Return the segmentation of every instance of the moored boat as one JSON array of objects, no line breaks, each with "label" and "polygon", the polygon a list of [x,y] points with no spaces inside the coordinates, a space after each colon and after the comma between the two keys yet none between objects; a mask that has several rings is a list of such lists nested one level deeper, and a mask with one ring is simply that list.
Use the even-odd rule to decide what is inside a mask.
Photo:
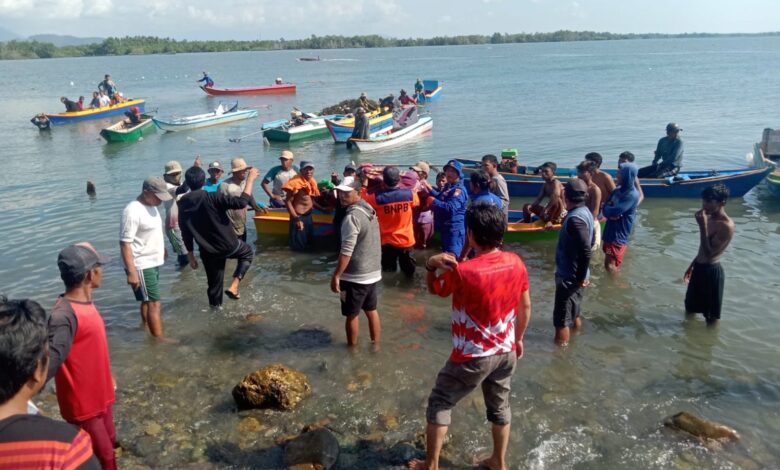
[{"label": "moored boat", "polygon": [[345,115],[338,115],[318,116],[307,114],[310,117],[305,120],[303,124],[297,125],[292,124],[290,120],[285,119],[263,123],[261,127],[264,131],[263,135],[270,140],[275,141],[290,142],[313,138],[327,137],[328,133],[328,129],[325,120],[327,119],[336,120],[343,119]]},{"label": "moored boat", "polygon": [[423,90],[422,97],[418,96],[418,103],[420,104],[435,101],[439,99],[442,91],[442,85],[436,80],[423,80]]},{"label": "moored boat", "polygon": [[218,96],[225,95],[246,95],[269,94],[275,94],[296,93],[296,85],[291,83],[284,83],[282,84],[276,84],[265,86],[234,88],[220,88],[201,86],[200,87],[203,91],[210,95]]},{"label": "moored boat", "polygon": [[394,129],[389,133],[366,139],[349,139],[348,144],[354,144],[359,151],[374,151],[406,143],[423,134],[432,130],[433,122],[431,116],[425,116],[413,123],[398,129]]},{"label": "moored boat", "polygon": [[768,128],[763,130],[762,140],[754,145],[753,162],[753,166],[758,167],[766,166],[773,169],[767,176],[766,181],[769,188],[775,195],[780,196],[780,170],[777,168],[780,161],[780,130]]},{"label": "moored boat", "polygon": [[[683,171],[673,178],[643,178],[639,180],[645,197],[690,198],[699,198],[703,189],[713,184],[722,183],[728,187],[732,197],[742,197],[766,177],[771,171],[770,167],[764,168],[749,168],[725,170]],[[518,173],[500,172],[506,180],[510,197],[536,197],[545,182],[541,176],[533,173],[533,167],[519,166]],[[482,168],[480,160],[457,159],[463,164],[463,172],[470,173]],[[558,168],[555,175],[564,179],[576,177],[576,168]],[[616,170],[602,170],[616,177]]]},{"label": "moored boat", "polygon": [[166,120],[153,118],[155,125],[161,129],[170,132],[182,131],[238,121],[255,117],[258,115],[257,110],[251,109],[238,109],[237,104],[229,110],[222,112],[221,105],[214,112]]},{"label": "moored boat", "polygon": [[145,116],[140,123],[129,127],[125,121],[121,121],[101,130],[100,135],[108,142],[124,142],[137,140],[144,134],[153,131],[155,128],[151,117]]},{"label": "moored boat", "polygon": [[146,100],[140,99],[128,99],[121,103],[105,107],[85,109],[81,111],[46,114],[52,124],[62,124],[82,121],[103,118],[122,114],[126,111],[135,106],[143,113]]},{"label": "moored boat", "polygon": [[[325,123],[332,137],[336,143],[345,143],[351,138],[354,127],[354,116],[340,121],[326,120]],[[393,118],[391,113],[385,113],[383,114],[377,114],[369,117],[369,135],[372,137],[392,131]]]}]

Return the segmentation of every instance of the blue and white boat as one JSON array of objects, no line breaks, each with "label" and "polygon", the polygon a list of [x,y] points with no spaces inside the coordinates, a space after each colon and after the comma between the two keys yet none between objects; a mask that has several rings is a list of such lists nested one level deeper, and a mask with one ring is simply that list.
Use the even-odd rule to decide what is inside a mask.
[{"label": "blue and white boat", "polygon": [[234,106],[227,110],[220,104],[215,111],[209,113],[165,120],[153,118],[155,125],[162,130],[170,132],[182,131],[222,124],[253,118],[258,116],[257,110],[251,109],[239,109],[237,102]]}]

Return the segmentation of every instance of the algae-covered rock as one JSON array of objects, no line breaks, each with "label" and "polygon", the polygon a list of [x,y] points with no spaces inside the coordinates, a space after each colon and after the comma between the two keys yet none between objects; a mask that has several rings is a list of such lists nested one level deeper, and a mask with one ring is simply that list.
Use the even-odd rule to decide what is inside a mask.
[{"label": "algae-covered rock", "polygon": [[338,441],[331,431],[326,428],[320,428],[301,435],[287,444],[285,448],[284,459],[284,465],[288,468],[322,468],[326,470],[332,468],[337,461],[340,450]]},{"label": "algae-covered rock", "polygon": [[733,429],[724,425],[700,418],[692,414],[685,412],[680,412],[666,419],[663,423],[668,427],[686,432],[701,439],[723,441],[738,441],[740,438],[738,433]]},{"label": "algae-covered rock", "polygon": [[311,394],[311,388],[305,374],[278,364],[274,364],[247,375],[233,390],[232,395],[239,408],[270,408],[285,411],[293,409],[306,397]]}]

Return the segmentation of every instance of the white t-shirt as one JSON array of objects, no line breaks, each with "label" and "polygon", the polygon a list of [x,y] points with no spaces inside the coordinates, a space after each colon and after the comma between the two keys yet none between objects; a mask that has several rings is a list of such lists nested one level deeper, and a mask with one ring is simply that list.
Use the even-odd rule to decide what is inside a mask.
[{"label": "white t-shirt", "polygon": [[136,268],[141,270],[164,265],[164,244],[162,220],[157,207],[151,206],[146,206],[135,200],[128,204],[123,211],[120,227],[120,241],[131,243],[134,261]]}]

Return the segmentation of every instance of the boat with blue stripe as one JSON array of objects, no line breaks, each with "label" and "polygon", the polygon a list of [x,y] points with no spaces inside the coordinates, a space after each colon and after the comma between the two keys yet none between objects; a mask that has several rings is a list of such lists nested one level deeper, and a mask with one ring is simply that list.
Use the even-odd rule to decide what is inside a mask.
[{"label": "boat with blue stripe", "polygon": [[143,113],[145,105],[145,99],[129,99],[120,103],[110,106],[95,108],[90,108],[79,111],[50,114],[46,114],[51,123],[57,125],[109,117],[122,114],[126,111],[135,106]]}]

